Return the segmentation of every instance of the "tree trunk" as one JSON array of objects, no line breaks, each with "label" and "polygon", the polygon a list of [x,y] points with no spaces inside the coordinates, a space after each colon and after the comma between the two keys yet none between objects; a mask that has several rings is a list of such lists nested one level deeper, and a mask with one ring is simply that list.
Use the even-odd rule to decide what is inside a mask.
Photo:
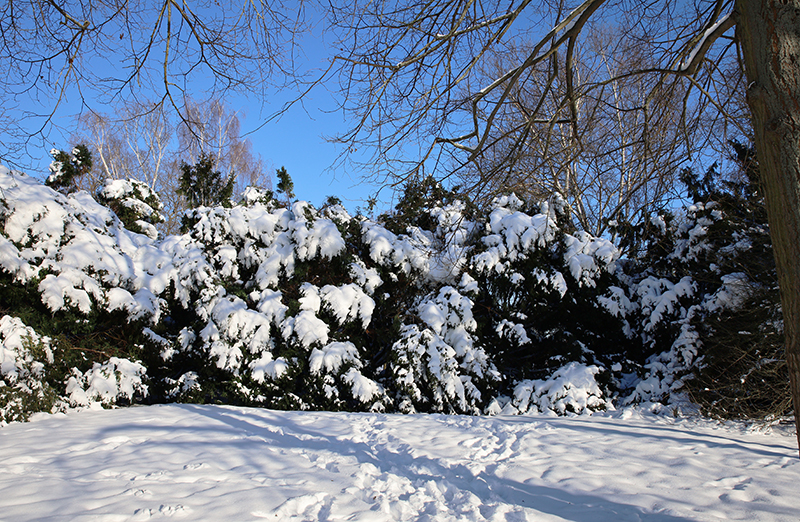
[{"label": "tree trunk", "polygon": [[[748,82],[747,99],[751,110],[755,145],[758,156],[761,181],[764,190],[780,289],[786,341],[786,353],[796,425],[800,417],[800,0],[736,0],[737,33],[745,63],[745,71]],[[798,431],[798,445],[800,448],[800,431]]]}]

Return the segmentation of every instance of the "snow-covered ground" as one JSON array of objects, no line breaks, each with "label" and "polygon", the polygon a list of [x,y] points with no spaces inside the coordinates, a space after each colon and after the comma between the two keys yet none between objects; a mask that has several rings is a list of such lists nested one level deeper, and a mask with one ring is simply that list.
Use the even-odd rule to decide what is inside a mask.
[{"label": "snow-covered ground", "polygon": [[112,410],[36,416],[32,423],[7,425],[0,430],[0,521],[118,521],[181,518],[192,521],[333,520],[393,521],[410,520],[447,521],[451,520],[612,522],[635,521],[665,522],[746,520],[751,521],[800,521],[797,487],[800,482],[800,462],[790,430],[752,431],[740,426],[627,412],[570,418],[541,416],[487,417],[290,412],[228,407],[173,404]]}]

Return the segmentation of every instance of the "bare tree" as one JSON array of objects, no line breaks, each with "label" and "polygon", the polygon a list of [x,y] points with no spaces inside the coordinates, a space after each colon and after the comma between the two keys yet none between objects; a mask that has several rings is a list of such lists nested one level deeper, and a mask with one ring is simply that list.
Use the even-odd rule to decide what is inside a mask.
[{"label": "bare tree", "polygon": [[255,186],[263,188],[271,188],[271,179],[267,173],[267,169],[262,159],[253,154],[251,142],[241,135],[241,123],[238,113],[216,99],[202,102],[187,101],[177,129],[178,137],[178,151],[185,162],[194,163],[203,155],[213,157],[215,166],[227,178],[233,175],[237,181],[237,193],[249,186]]},{"label": "bare tree", "polygon": [[[708,126],[718,136],[747,130],[738,120],[741,99],[735,93],[737,68],[726,65],[732,60],[744,66],[754,139],[762,168],[780,281],[795,412],[800,419],[800,213],[800,0],[697,0],[693,2],[612,0],[406,0],[393,2],[354,0],[330,3],[329,22],[336,37],[338,54],[312,86],[338,78],[343,110],[355,119],[351,131],[338,138],[347,148],[374,147],[376,153],[369,166],[372,177],[398,184],[442,164],[454,175],[488,157],[494,167],[478,180],[478,189],[494,176],[509,172],[522,156],[513,152],[536,145],[567,155],[574,147],[591,151],[592,100],[598,108],[618,98],[633,77],[648,95],[631,110],[615,101],[612,116],[630,113],[638,133],[625,133],[619,146],[628,151],[673,139],[652,136],[674,126],[688,137],[697,124]],[[2,139],[7,148],[21,150],[33,133],[20,125],[34,120],[43,134],[66,96],[137,99],[140,92],[157,92],[156,104],[186,115],[182,101],[188,98],[185,87],[198,78],[210,78],[212,99],[233,88],[261,92],[280,78],[295,79],[293,38],[304,24],[304,10],[260,0],[217,6],[215,2],[120,0],[15,0],[0,7],[1,120],[11,125]],[[647,56],[647,63],[620,61],[619,50],[607,57],[610,73],[603,79],[581,76],[581,55],[597,26],[617,27],[626,51]],[[486,63],[497,47],[524,38],[531,42],[517,62],[497,76],[486,76]],[[532,103],[516,104],[519,120],[505,119],[523,82],[539,77]],[[567,159],[565,172],[554,178],[574,186],[587,160]],[[31,110],[38,98],[50,99],[57,97],[44,111]],[[637,170],[625,158],[620,180]],[[681,100],[677,121],[671,108],[675,99]],[[647,161],[655,157],[647,150],[637,155]],[[598,176],[609,169],[597,163]]]},{"label": "bare tree", "polygon": [[[747,96],[753,119],[754,137],[763,184],[780,288],[786,340],[786,355],[789,371],[795,419],[800,419],[800,164],[800,34],[797,29],[800,25],[800,0],[773,0],[751,1],[737,0],[733,16],[737,23],[737,35],[741,46],[748,82]],[[797,441],[800,445],[800,429]]]},{"label": "bare tree", "polygon": [[[619,143],[603,143],[624,156],[624,173],[617,172],[623,186],[632,173],[633,150],[638,147],[639,170],[643,161],[662,170],[709,143],[691,143],[699,121],[707,127],[719,122],[741,135],[741,118],[731,116],[724,96],[711,96],[736,90],[736,78],[712,73],[731,58],[736,60],[733,42],[694,54],[692,40],[725,2],[699,2],[699,8],[678,12],[675,1],[645,3],[616,0],[537,2],[526,0],[491,2],[453,0],[432,2],[411,0],[400,4],[357,2],[333,8],[344,52],[335,58],[341,86],[342,108],[357,118],[355,126],[337,139],[349,147],[375,146],[376,156],[370,160],[373,176],[396,184],[439,165],[446,156],[449,174],[472,167],[480,173],[473,188],[479,190],[506,176],[517,177],[523,172],[519,161],[535,152],[544,156],[538,166],[553,162],[552,184],[560,177],[559,192],[572,193],[578,208],[581,189],[574,178],[597,179],[610,169],[597,160],[610,157],[611,151],[597,156],[599,141],[591,142],[588,129],[617,136]],[[612,201],[611,194],[585,194],[585,199]],[[624,138],[612,129],[614,120],[628,128]],[[422,144],[415,158],[407,147],[408,142]],[[588,213],[575,208],[591,229]],[[623,187],[623,208],[632,192]],[[501,55],[504,69],[497,72],[496,59]],[[729,24],[714,31],[724,37]],[[605,129],[597,126],[605,112]]]},{"label": "bare tree", "polygon": [[255,93],[263,98],[269,87],[295,81],[295,34],[306,29],[303,3],[259,0],[241,2],[158,0],[13,0],[0,6],[0,94],[1,118],[10,124],[4,128],[1,161],[13,160],[35,136],[45,136],[54,123],[53,117],[62,105],[79,100],[84,109],[97,111],[98,107],[125,99],[132,108],[142,93],[157,107],[138,105],[146,112],[160,108],[182,113],[184,99],[191,95],[189,88],[200,82],[207,98],[219,98],[231,91]]},{"label": "bare tree", "polygon": [[117,106],[113,117],[95,112],[84,113],[77,119],[81,131],[73,140],[91,145],[96,166],[89,176],[84,176],[81,188],[94,189],[106,179],[134,179],[144,182],[153,190],[158,190],[162,185],[162,176],[171,169],[170,162],[174,153],[173,137],[175,125],[164,111],[152,109],[152,104],[131,103]]},{"label": "bare tree", "polygon": [[78,120],[79,131],[72,139],[72,143],[82,143],[88,146],[93,156],[92,170],[75,181],[77,188],[85,190],[91,193],[96,193],[103,185],[105,179],[122,179],[130,176],[135,160],[128,148],[127,141],[116,128],[112,128],[113,122],[109,121],[108,117],[98,113],[91,112],[81,115]]},{"label": "bare tree", "polygon": [[82,115],[78,122],[80,129],[73,138],[74,143],[84,143],[89,146],[94,158],[92,171],[78,180],[79,187],[95,193],[107,179],[133,179],[144,182],[161,196],[165,222],[158,226],[166,233],[176,232],[180,228],[182,212],[187,208],[185,200],[178,192],[180,162],[194,164],[202,154],[212,155],[216,165],[223,170],[225,177],[236,176],[238,193],[249,185],[271,189],[271,179],[261,157],[253,152],[251,143],[240,135],[240,121],[238,115],[220,102],[190,102],[184,104],[192,111],[181,118],[176,118],[159,109],[157,104],[125,104],[117,107],[113,116],[92,112]]},{"label": "bare tree", "polygon": [[[641,136],[659,130],[658,117],[671,113],[659,107],[658,100],[681,99],[680,117],[674,124],[687,135],[698,122],[710,126],[719,137],[737,120],[740,96],[731,96],[729,58],[734,56],[747,74],[747,101],[752,117],[753,136],[762,171],[786,325],[786,350],[796,420],[800,418],[800,121],[800,0],[700,0],[692,3],[585,0],[579,2],[515,0],[484,2],[477,0],[410,0],[400,3],[352,2],[333,9],[344,52],[335,59],[341,79],[342,106],[357,118],[355,127],[339,139],[350,146],[366,143],[376,146],[378,167],[406,159],[401,144],[411,140],[426,144],[418,161],[399,174],[391,169],[375,170],[373,174],[398,184],[426,169],[428,161],[438,161],[443,152],[462,152],[453,156],[457,168],[487,156],[501,158],[495,173],[509,170],[519,157],[500,149],[492,151],[504,129],[503,111],[532,70],[547,71],[538,99],[516,127],[524,133],[535,127],[544,128],[543,135],[556,134],[556,142],[566,134],[569,146],[584,147],[581,131],[582,103],[600,89],[617,86],[627,78],[636,77],[650,90],[642,107]],[[593,25],[618,25],[625,30],[619,37],[648,52],[650,65],[624,67],[602,82],[579,76],[578,59]],[[493,79],[480,77],[481,63],[500,42],[516,35],[514,25],[526,20],[530,26],[543,19],[539,37],[521,60]]]},{"label": "bare tree", "polygon": [[[638,49],[627,49],[617,32],[604,28],[591,33],[583,53],[575,61],[575,74],[588,87],[576,104],[577,124],[566,117],[550,125],[530,125],[529,116],[537,111],[558,112],[565,83],[564,72],[557,67],[564,56],[555,53],[549,63],[531,69],[514,87],[498,113],[486,148],[466,165],[463,181],[467,187],[481,187],[489,197],[497,192],[513,190],[516,194],[535,201],[557,194],[566,201],[578,226],[597,235],[603,234],[610,219],[635,222],[667,204],[674,191],[678,166],[707,146],[708,129],[698,123],[685,129],[680,125],[683,91],[659,92],[636,76],[625,76],[625,71],[643,69],[650,65]],[[499,56],[495,71],[500,74],[529,54],[529,49],[513,47]],[[648,117],[654,108],[658,109],[657,117]]]}]

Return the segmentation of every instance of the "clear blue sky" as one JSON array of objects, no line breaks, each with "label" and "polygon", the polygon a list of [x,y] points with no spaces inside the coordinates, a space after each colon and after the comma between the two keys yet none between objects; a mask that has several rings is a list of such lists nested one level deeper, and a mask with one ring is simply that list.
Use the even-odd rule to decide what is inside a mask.
[{"label": "clear blue sky", "polygon": [[[341,112],[333,113],[327,112],[333,105],[330,95],[321,89],[307,97],[303,106],[296,105],[278,119],[269,122],[258,128],[272,113],[280,108],[280,103],[267,104],[262,111],[258,106],[248,111],[246,100],[242,100],[237,107],[237,98],[228,99],[231,109],[240,110],[243,115],[243,132],[252,132],[246,136],[253,144],[253,150],[260,155],[272,172],[284,165],[294,182],[296,197],[318,206],[329,196],[337,196],[352,213],[358,207],[366,208],[366,199],[376,193],[380,187],[362,180],[359,174],[336,165],[341,148],[325,139],[348,129],[347,124]],[[385,189],[380,195],[382,209],[389,209],[391,192]]]}]

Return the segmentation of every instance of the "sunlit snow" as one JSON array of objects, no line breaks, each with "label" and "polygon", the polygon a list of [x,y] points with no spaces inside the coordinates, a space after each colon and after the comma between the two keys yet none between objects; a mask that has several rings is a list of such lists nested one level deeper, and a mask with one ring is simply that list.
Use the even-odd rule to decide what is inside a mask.
[{"label": "sunlit snow", "polygon": [[32,423],[7,425],[0,430],[0,519],[7,521],[127,521],[176,519],[194,521],[423,521],[719,522],[724,521],[775,522],[800,520],[796,496],[800,467],[794,437],[786,430],[759,431],[704,420],[643,415],[631,410],[616,414],[573,417],[530,416],[496,417],[289,412],[229,407],[173,404],[113,410],[36,416]]}]

